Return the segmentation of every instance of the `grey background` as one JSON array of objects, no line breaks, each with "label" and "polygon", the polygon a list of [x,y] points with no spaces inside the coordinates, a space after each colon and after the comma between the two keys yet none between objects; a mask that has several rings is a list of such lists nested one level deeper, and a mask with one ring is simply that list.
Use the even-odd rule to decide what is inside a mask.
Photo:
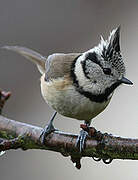
[{"label": "grey background", "polygon": [[[102,0],[104,1],[96,0],[58,0],[60,1],[52,0],[0,0],[0,45],[19,45],[28,47],[38,51],[44,55],[48,55],[55,52],[76,52],[84,51],[91,48],[99,42],[101,33],[106,38],[111,30],[121,24],[121,48],[127,70],[127,77],[134,82],[134,87],[122,86],[116,91],[110,104],[105,111],[95,118],[93,122],[93,126],[102,131],[122,136],[131,137],[138,137],[138,122],[137,118],[138,100],[138,75],[137,71],[138,63],[138,0],[127,0]],[[114,179],[123,180],[138,179],[138,161],[132,161],[114,160],[111,165],[106,165],[101,162],[98,163],[89,158],[82,158],[82,167],[80,171],[75,169],[69,158],[62,157],[59,153],[39,150],[29,150],[25,152],[20,150],[12,151],[7,152],[4,156],[0,157],[0,180],[18,180],[57,179],[61,180],[78,179],[101,179],[106,180]],[[44,126],[48,121],[53,111],[52,109],[48,107],[42,98],[40,92],[39,82],[40,75],[35,66],[17,54],[5,50],[0,50],[0,88],[12,91],[12,96],[4,109],[5,114],[9,117],[20,121],[29,123],[40,126]],[[66,118],[58,115],[55,121],[55,126],[60,129],[69,132],[78,133],[80,122],[73,119]]]}]

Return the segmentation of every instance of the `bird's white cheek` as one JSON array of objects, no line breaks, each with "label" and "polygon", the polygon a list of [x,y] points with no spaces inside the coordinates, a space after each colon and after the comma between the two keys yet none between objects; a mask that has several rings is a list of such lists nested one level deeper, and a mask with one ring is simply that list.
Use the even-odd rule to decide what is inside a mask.
[{"label": "bird's white cheek", "polygon": [[74,72],[76,76],[78,82],[81,87],[83,87],[89,83],[89,81],[85,76],[82,68],[81,61],[83,60],[79,59],[78,59],[75,65],[75,69]]}]

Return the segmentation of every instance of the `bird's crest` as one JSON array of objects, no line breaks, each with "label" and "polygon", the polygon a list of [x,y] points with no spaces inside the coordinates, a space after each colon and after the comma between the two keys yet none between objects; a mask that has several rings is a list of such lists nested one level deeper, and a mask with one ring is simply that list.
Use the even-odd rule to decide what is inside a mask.
[{"label": "bird's crest", "polygon": [[108,39],[106,40],[105,41],[101,35],[101,40],[98,46],[94,47],[93,51],[94,51],[104,59],[104,61],[106,61],[112,64],[112,66],[116,68],[120,73],[125,73],[125,68],[121,53],[120,48],[120,25],[119,27],[113,30],[112,31],[110,34]]}]

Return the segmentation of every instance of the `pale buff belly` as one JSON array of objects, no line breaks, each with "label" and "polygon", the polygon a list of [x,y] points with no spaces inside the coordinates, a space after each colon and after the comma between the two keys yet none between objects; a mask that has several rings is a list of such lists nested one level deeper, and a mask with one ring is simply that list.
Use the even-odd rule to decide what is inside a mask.
[{"label": "pale buff belly", "polygon": [[41,91],[43,96],[45,100],[48,104],[50,106],[60,114],[68,117],[73,118],[80,120],[84,120],[89,121],[96,116],[105,109],[107,105],[108,105],[110,100],[108,102],[100,103],[93,102],[91,101],[87,98],[82,95],[79,94],[75,89],[73,85],[70,85],[70,83],[63,83],[63,81],[62,79],[54,80],[54,84],[51,80],[51,82],[48,82],[44,81],[44,76],[42,76],[41,79]]}]

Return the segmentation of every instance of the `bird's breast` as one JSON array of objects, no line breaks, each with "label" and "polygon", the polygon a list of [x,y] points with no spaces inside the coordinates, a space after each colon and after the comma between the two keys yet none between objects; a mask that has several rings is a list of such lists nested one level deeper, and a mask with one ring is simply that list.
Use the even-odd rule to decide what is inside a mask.
[{"label": "bird's breast", "polygon": [[50,106],[60,114],[61,114],[68,117],[73,118],[80,120],[85,120],[89,121],[90,120],[96,116],[105,109],[105,108],[108,104],[110,100],[106,101],[107,102],[99,103],[93,102],[84,96],[80,94],[76,90],[69,77],[60,78],[51,80],[51,81],[46,82],[44,77],[46,76],[44,74],[41,78],[41,89],[42,95],[45,100],[48,104]]}]

